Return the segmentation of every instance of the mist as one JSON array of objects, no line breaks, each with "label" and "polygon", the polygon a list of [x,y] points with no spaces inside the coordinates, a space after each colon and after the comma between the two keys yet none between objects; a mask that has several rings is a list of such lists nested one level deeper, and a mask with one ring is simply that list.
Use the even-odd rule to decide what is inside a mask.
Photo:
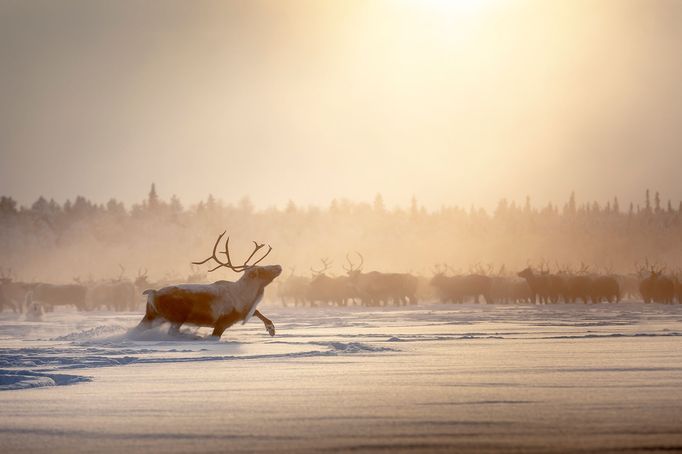
[{"label": "mist", "polygon": [[672,201],[651,190],[643,193],[641,204],[621,205],[617,198],[603,202],[576,199],[574,195],[561,202],[538,206],[529,198],[525,202],[502,199],[490,212],[478,207],[445,206],[437,210],[429,210],[415,198],[406,206],[388,208],[380,193],[369,203],[336,198],[324,207],[300,205],[291,200],[284,208],[257,209],[248,197],[230,203],[211,196],[194,205],[184,206],[177,196],[167,196],[153,187],[147,196],[129,207],[113,198],[100,206],[81,196],[63,205],[41,197],[29,207],[19,207],[11,197],[0,198],[0,254],[4,273],[11,268],[14,277],[24,281],[89,282],[122,278],[133,279],[145,270],[154,281],[183,282],[192,274],[203,274],[202,280],[236,279],[238,275],[223,269],[207,275],[207,267],[192,267],[191,262],[209,257],[217,235],[227,229],[234,260],[245,259],[251,251],[253,240],[274,247],[266,262],[282,264],[288,274],[311,276],[325,258],[333,263],[327,272],[332,275],[345,275],[348,255],[358,265],[358,253],[364,257],[364,269],[391,272],[406,272],[430,277],[440,265],[464,274],[482,267],[493,273],[514,274],[528,265],[577,270],[586,263],[594,272],[632,274],[647,261],[664,266],[673,274],[682,266],[678,252],[682,246],[682,201]]}]

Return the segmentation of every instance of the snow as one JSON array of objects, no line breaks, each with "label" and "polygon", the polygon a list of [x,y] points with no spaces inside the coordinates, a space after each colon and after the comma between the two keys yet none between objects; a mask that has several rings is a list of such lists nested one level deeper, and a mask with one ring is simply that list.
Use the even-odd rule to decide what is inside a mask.
[{"label": "snow", "polygon": [[265,300],[260,309],[276,324],[277,336],[270,338],[259,319],[228,329],[220,341],[211,340],[208,329],[184,328],[179,336],[168,335],[165,327],[148,331],[134,330],[142,314],[80,313],[66,309],[44,314],[41,321],[27,321],[15,314],[0,313],[0,450],[4,452],[49,450],[53,452],[96,451],[114,452],[295,451],[432,451],[462,452],[669,451],[682,449],[682,306],[632,303],[588,305],[451,305],[431,304],[398,308],[282,308]]}]

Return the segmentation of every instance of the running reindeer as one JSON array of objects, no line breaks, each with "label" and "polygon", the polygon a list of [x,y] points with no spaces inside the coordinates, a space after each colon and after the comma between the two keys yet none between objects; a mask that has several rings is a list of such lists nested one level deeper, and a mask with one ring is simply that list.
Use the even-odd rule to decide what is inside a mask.
[{"label": "running reindeer", "polygon": [[218,264],[208,272],[226,268],[238,273],[243,273],[240,279],[235,282],[221,280],[210,284],[188,284],[174,285],[155,290],[147,290],[143,292],[147,297],[146,313],[138,326],[145,329],[152,327],[155,321],[168,321],[171,325],[168,333],[177,333],[184,323],[213,328],[212,336],[219,338],[227,328],[241,320],[243,325],[254,315],[262,321],[271,337],[275,334],[274,324],[256,309],[262,299],[265,287],[282,273],[282,269],[280,265],[257,266],[272,250],[271,245],[260,258],[251,264],[248,262],[266,245],[254,242],[254,250],[242,265],[232,265],[229,249],[229,236],[225,242],[225,250],[220,252],[226,257],[224,262],[218,256],[217,248],[226,232],[222,232],[215,242],[211,256],[203,260],[191,263],[201,265],[211,261]]}]

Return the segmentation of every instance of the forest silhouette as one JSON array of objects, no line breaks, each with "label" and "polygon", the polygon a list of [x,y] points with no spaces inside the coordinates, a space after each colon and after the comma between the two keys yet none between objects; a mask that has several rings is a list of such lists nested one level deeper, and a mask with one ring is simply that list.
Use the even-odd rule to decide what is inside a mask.
[{"label": "forest silhouette", "polygon": [[348,251],[360,251],[365,258],[365,269],[431,275],[435,264],[446,264],[452,269],[464,272],[481,265],[516,272],[531,264],[545,263],[553,267],[576,268],[583,262],[596,271],[606,270],[626,274],[636,272],[636,265],[647,260],[663,265],[673,274],[681,265],[679,252],[682,247],[682,203],[663,202],[659,194],[645,190],[642,203],[621,207],[617,197],[604,203],[577,201],[573,193],[563,205],[551,203],[542,207],[534,206],[529,197],[522,203],[501,199],[492,213],[477,207],[444,206],[429,212],[414,197],[406,207],[386,207],[379,193],[371,203],[335,199],[326,207],[296,205],[292,200],[285,208],[256,209],[247,196],[235,203],[228,203],[212,197],[186,208],[177,196],[161,198],[153,184],[150,193],[141,202],[128,207],[115,199],[101,205],[81,196],[61,204],[42,196],[29,207],[19,205],[9,196],[0,197],[0,265],[19,279],[30,281],[72,282],[74,278],[97,280],[119,275],[122,267],[129,278],[140,269],[147,269],[153,279],[182,279],[191,272],[190,262],[204,256],[217,234],[228,228],[238,254],[254,240],[271,244],[274,249],[269,259],[298,274],[306,275],[325,257],[332,261],[329,274],[343,274],[342,263]]}]

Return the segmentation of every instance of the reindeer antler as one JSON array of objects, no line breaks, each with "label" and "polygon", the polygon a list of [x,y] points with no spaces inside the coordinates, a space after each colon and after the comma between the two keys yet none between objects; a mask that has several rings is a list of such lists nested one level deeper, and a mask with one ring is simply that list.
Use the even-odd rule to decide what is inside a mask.
[{"label": "reindeer antler", "polygon": [[581,261],[580,264],[579,274],[585,274],[589,273],[590,266]]},{"label": "reindeer antler", "polygon": [[647,270],[646,266],[639,263],[639,261],[635,261],[634,263],[634,267],[637,274],[641,276],[644,276]]},{"label": "reindeer antler", "polygon": [[260,244],[255,241],[253,241],[255,248],[242,265],[233,265],[231,259],[229,251],[229,235],[227,238],[225,244],[225,250],[220,252],[226,256],[227,262],[220,261],[217,255],[217,248],[226,232],[225,231],[219,235],[214,245],[211,256],[201,261],[191,262],[192,264],[199,265],[209,262],[210,260],[214,260],[218,265],[207,271],[212,272],[222,267],[225,267],[236,272],[242,272],[258,264],[272,251],[272,247],[268,245],[268,249],[265,254],[252,264],[247,264],[254,256],[257,252],[265,246],[265,244]]},{"label": "reindeer antler", "polygon": [[462,273],[462,272],[461,268],[456,269],[446,263],[445,266],[446,270],[448,270],[454,275],[458,275]]},{"label": "reindeer antler", "polygon": [[321,261],[323,265],[322,269],[318,270],[315,270],[312,266],[310,269],[313,274],[320,275],[326,272],[330,267],[332,263],[332,261],[327,258],[322,258]]},{"label": "reindeer antler", "polygon": [[432,268],[432,270],[431,270],[434,275],[445,274],[447,267],[442,264],[435,264]]},{"label": "reindeer antler", "polygon": [[346,261],[347,261],[349,265],[348,269],[345,265],[342,265],[343,269],[348,273],[350,273],[354,271],[357,271],[361,269],[363,264],[364,264],[364,260],[363,256],[359,252],[355,251],[355,253],[360,259],[360,264],[356,267],[350,258],[350,254],[348,252],[346,255]]},{"label": "reindeer antler", "polygon": [[[646,270],[647,272],[659,274],[663,272],[666,268],[665,265],[662,265],[657,262],[658,261],[651,263],[648,258],[649,257],[645,257],[644,265],[640,268]],[[638,262],[636,262],[636,265],[638,265]]]},{"label": "reindeer antler", "polygon": [[612,261],[609,265],[606,265],[602,267],[602,269],[605,275],[612,275],[614,266]]}]

